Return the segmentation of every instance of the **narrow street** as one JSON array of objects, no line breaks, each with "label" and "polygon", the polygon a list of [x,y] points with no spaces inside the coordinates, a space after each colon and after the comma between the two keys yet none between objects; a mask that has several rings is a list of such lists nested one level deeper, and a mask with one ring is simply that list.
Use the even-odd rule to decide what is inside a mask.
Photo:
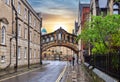
[{"label": "narrow street", "polygon": [[47,61],[47,63],[51,63],[43,67],[38,70],[31,72],[18,76],[17,76],[13,78],[11,78],[0,82],[55,82],[59,76],[60,74],[63,70],[66,64],[66,62],[58,61]]},{"label": "narrow street", "polygon": [[120,0],[0,0],[0,82],[120,82]]}]

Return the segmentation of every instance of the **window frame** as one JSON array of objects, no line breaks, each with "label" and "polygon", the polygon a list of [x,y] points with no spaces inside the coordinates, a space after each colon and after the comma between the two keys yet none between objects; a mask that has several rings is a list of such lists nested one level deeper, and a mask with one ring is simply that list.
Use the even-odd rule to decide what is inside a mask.
[{"label": "window frame", "polygon": [[20,38],[21,34],[21,24],[18,24],[18,35]]},{"label": "window frame", "polygon": [[22,47],[18,46],[18,59],[22,58],[21,57],[21,52],[20,54],[21,49],[20,48]]},{"label": "window frame", "polygon": [[113,3],[113,14],[119,14],[119,6],[116,2],[114,5]]},{"label": "window frame", "polygon": [[5,56],[3,54],[1,57],[1,63],[5,63]]},{"label": "window frame", "polygon": [[32,15],[33,14],[29,13],[29,23],[32,24]]},{"label": "window frame", "polygon": [[25,28],[24,31],[24,39],[27,39],[27,28]]},{"label": "window frame", "polygon": [[30,48],[30,59],[32,59],[32,48]]},{"label": "window frame", "polygon": [[30,31],[30,41],[32,41],[32,31]]},{"label": "window frame", "polygon": [[36,58],[36,48],[34,51],[34,58]]},{"label": "window frame", "polygon": [[36,27],[36,19],[34,17],[34,27]]},{"label": "window frame", "polygon": [[5,45],[6,37],[6,31],[5,26],[2,26],[1,33],[1,44],[4,45]]},{"label": "window frame", "polygon": [[24,11],[24,19],[27,20],[27,8],[25,8]]},{"label": "window frame", "polygon": [[21,14],[21,4],[22,3],[18,2],[18,14]]},{"label": "window frame", "polygon": [[24,58],[27,59],[27,47],[25,47],[24,50]]},{"label": "window frame", "polygon": [[5,4],[10,5],[10,0],[5,0]]}]

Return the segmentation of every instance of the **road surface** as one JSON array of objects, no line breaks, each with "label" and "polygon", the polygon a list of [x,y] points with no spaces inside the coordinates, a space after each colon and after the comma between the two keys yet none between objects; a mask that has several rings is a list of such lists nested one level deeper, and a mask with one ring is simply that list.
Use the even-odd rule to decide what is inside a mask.
[{"label": "road surface", "polygon": [[63,70],[65,68],[66,62],[58,61],[48,61],[46,62],[51,63],[43,67],[42,68],[32,72],[26,73],[22,75],[16,76],[14,77],[9,79],[9,77],[7,80],[1,81],[0,82],[55,82],[58,78],[60,74]]}]

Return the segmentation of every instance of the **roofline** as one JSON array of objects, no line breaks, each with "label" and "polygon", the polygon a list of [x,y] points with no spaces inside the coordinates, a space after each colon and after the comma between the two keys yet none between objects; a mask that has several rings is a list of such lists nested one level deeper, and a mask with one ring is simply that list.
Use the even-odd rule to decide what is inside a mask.
[{"label": "roofline", "polygon": [[[40,17],[37,15],[37,13],[32,7],[27,0],[21,0],[26,7],[30,10],[39,21],[41,21]],[[39,13],[40,13],[40,12],[39,11]]]},{"label": "roofline", "polygon": [[49,33],[48,33],[44,35],[41,36],[46,36],[52,34],[53,34],[59,30],[61,29],[65,31],[66,33],[70,35],[78,37],[74,34],[70,33],[65,30],[61,28],[58,29],[53,32]]}]

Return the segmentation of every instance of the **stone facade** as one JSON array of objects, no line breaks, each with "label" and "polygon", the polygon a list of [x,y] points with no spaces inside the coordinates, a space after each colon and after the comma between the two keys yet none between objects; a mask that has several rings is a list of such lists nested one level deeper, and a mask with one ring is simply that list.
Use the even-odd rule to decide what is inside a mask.
[{"label": "stone facade", "polygon": [[[75,55],[74,51],[66,47],[62,46],[55,46],[57,47],[52,47],[43,52],[42,55],[43,59],[54,60],[54,59],[58,59],[59,57],[59,53],[60,55],[60,59],[63,60],[67,60],[67,57],[73,57],[71,56]],[[54,55],[56,55],[56,58],[54,58]],[[54,54],[53,52],[54,50]],[[61,52],[63,53],[60,53]]]},{"label": "stone facade", "polygon": [[[81,32],[84,27],[85,22],[88,20],[89,20],[90,6],[90,4],[84,4],[79,2],[79,6],[78,19],[78,31],[76,31],[77,36],[78,35],[82,33]],[[85,54],[83,54],[85,50],[85,46],[84,42],[80,39],[78,42],[79,54],[80,59],[83,61],[84,61],[83,55]]]},{"label": "stone facade", "polygon": [[[112,14],[110,15],[115,14],[120,14],[120,9],[119,11],[120,7],[120,1],[110,0],[91,0],[90,7],[91,11],[91,15],[92,15],[96,16],[97,15],[98,16],[99,14],[100,16],[102,12],[104,16],[108,14]],[[104,3],[104,4],[103,5],[103,3]]]},{"label": "stone facade", "polygon": [[[29,64],[28,63],[28,49],[30,49],[30,64],[32,64],[39,63],[40,59],[40,31],[41,27],[40,25],[41,21],[40,16],[37,15],[37,14],[29,4],[27,1],[28,0],[13,0],[13,4],[15,7],[15,8],[17,11],[18,19],[17,17],[18,23],[18,27],[17,25],[18,31],[18,50],[17,48],[18,54],[18,66],[25,65]],[[15,11],[12,7],[11,2],[11,0],[0,0],[0,68],[4,68],[8,66],[12,67],[13,66],[15,65],[16,61],[16,38],[15,40],[16,32],[16,22],[15,17],[16,19]],[[30,38],[30,44],[27,43],[29,42],[28,35]],[[28,32],[28,27],[31,30],[29,31]],[[30,45],[30,48],[28,48],[28,45]]]}]

